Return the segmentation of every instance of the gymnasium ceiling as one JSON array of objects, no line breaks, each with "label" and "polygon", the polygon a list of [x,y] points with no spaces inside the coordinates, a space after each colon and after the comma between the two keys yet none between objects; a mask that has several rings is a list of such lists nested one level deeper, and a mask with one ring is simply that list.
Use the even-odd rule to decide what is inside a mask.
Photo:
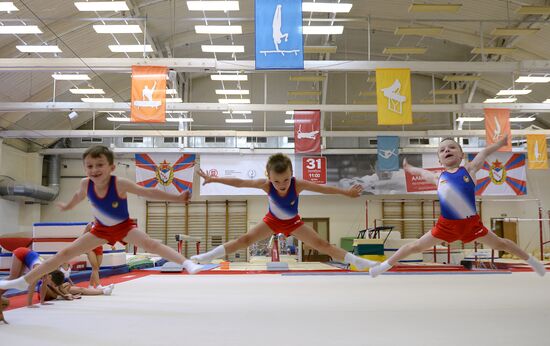
[{"label": "gymnasium ceiling", "polygon": [[[503,62],[533,60],[550,60],[550,11],[540,14],[523,14],[517,11],[524,6],[550,6],[550,1],[536,0],[516,1],[494,0],[433,0],[429,3],[462,5],[456,13],[438,12],[425,13],[410,11],[412,1],[396,0],[321,0],[325,2],[354,4],[349,13],[304,13],[304,25],[344,25],[342,35],[309,35],[305,37],[305,46],[337,46],[336,53],[306,53],[305,60],[412,61],[471,62]],[[80,12],[71,0],[20,0],[13,3],[20,10],[9,13],[0,11],[0,25],[37,25],[43,34],[0,35],[0,59],[55,58],[142,58],[144,53],[112,53],[107,46],[119,44],[143,44],[145,38],[155,48],[148,58],[178,58],[232,60],[254,60],[254,0],[239,0],[239,10],[226,12],[188,11],[187,1],[165,0],[125,0],[130,10],[119,12]],[[219,96],[214,93],[215,89],[250,89],[251,104],[284,104],[305,98],[292,95],[291,91],[319,91],[321,95],[305,97],[313,103],[326,104],[375,104],[375,98],[369,95],[374,89],[372,79],[375,73],[364,71],[349,72],[335,71],[325,73],[325,81],[320,83],[290,81],[289,77],[303,73],[283,72],[249,73],[249,81],[240,83],[212,81],[206,72],[179,72],[175,84],[172,79],[169,84],[178,91],[178,96],[189,102],[217,103]],[[89,71],[91,80],[86,82],[57,81],[54,88],[53,71],[29,71],[1,72],[0,102],[52,102],[79,102],[82,96],[69,93],[70,88],[100,88],[116,102],[130,102],[130,73]],[[479,82],[452,83],[441,80],[446,73],[413,73],[413,104],[433,103],[432,89],[464,89],[463,94],[456,96],[436,96],[437,102],[462,103],[480,103],[504,89],[531,89],[531,94],[518,96],[516,103],[541,103],[550,98],[550,84],[514,84],[518,71],[506,73],[481,73]],[[19,112],[0,113],[0,127],[5,130],[11,130],[134,129],[178,129],[178,123],[135,125],[106,121],[107,116],[123,117],[128,115],[97,113],[81,111],[76,119],[69,120],[66,112]],[[182,116],[194,118],[188,129],[214,131],[227,129],[244,130],[291,131],[293,125],[283,122],[291,117],[283,112],[254,112],[249,115],[231,115],[235,118],[253,118],[252,124],[226,124],[225,119],[232,116],[218,112],[191,112]],[[376,127],[376,114],[364,112],[326,112],[324,128],[336,131],[359,130],[388,130],[392,127]],[[453,113],[414,113],[415,124],[397,130],[453,129]],[[97,34],[92,26],[103,24],[136,24],[147,34]],[[242,25],[242,35],[196,34],[195,25]],[[514,123],[512,128],[524,128],[533,124],[547,130],[550,126],[550,113],[520,113],[517,117],[537,117],[534,122]],[[441,30],[436,36],[404,35],[394,33],[398,27],[437,27]],[[209,45],[244,45],[244,53],[203,53],[200,46]],[[62,53],[21,53],[16,45],[58,45]],[[426,53],[410,55],[390,55],[382,53],[386,47],[426,47]],[[481,47],[515,48],[505,54],[473,54],[472,48]],[[531,29],[529,34],[505,36],[493,35],[496,28]],[[463,128],[482,129],[484,122],[468,123]],[[48,145],[53,139],[32,140],[42,146]],[[454,114],[472,116],[476,114]]]}]

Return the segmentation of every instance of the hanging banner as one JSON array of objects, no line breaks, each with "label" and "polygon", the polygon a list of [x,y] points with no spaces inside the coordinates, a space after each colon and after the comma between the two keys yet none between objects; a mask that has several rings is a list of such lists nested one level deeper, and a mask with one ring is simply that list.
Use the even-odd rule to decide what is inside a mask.
[{"label": "hanging banner", "polygon": [[294,133],[295,153],[320,153],[321,151],[320,119],[320,110],[300,110],[298,111],[294,111]]},{"label": "hanging banner", "polygon": [[[523,195],[527,195],[525,161],[525,154],[499,153],[494,153],[485,160],[482,168],[476,174],[476,196],[499,195],[505,195],[510,196]],[[476,154],[468,154],[468,160],[472,161]]]},{"label": "hanging banner", "polygon": [[410,69],[390,69],[376,69],[377,108],[378,110],[378,125],[403,125],[412,124],[411,82],[410,77]]},{"label": "hanging banner", "polygon": [[378,153],[377,169],[380,171],[395,171],[399,170],[399,136],[377,136],[377,155]]},{"label": "hanging banner", "polygon": [[163,66],[132,66],[131,108],[131,122],[165,122],[166,100],[166,84],[167,68]]},{"label": "hanging banner", "polygon": [[[418,175],[414,175],[405,170],[405,175],[407,192],[416,192],[433,191],[437,191],[437,185],[434,184],[425,180],[422,176]],[[437,168],[424,168],[424,169],[432,172],[435,174],[439,174],[446,170],[442,166]]]},{"label": "hanging banner", "polygon": [[302,23],[302,0],[256,0],[255,3],[255,68],[259,70],[270,69],[303,69],[304,65]]},{"label": "hanging banner", "polygon": [[326,157],[302,157],[302,175],[304,180],[312,182],[319,184],[326,184],[327,180],[326,173]]},{"label": "hanging banner", "polygon": [[548,169],[547,141],[545,135],[532,134],[527,136],[528,160],[528,169]]},{"label": "hanging banner", "polygon": [[487,108],[484,109],[485,113],[486,144],[488,146],[496,142],[501,139],[508,134],[508,144],[498,149],[499,152],[512,152],[511,137],[511,131],[509,118],[510,116],[510,109],[493,109]]},{"label": "hanging banner", "polygon": [[192,189],[196,154],[152,154],[140,153],[135,155],[136,173],[136,180],[137,184],[148,188],[155,188],[172,193],[179,193],[188,190],[192,193]]}]

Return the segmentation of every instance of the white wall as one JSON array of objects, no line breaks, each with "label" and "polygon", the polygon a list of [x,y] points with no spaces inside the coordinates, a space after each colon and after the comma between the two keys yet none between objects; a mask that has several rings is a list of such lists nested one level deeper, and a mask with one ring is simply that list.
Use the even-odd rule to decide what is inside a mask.
[{"label": "white wall", "polygon": [[[0,147],[0,175],[8,176],[14,179],[18,182],[22,182],[34,184],[42,184],[42,156],[36,153],[27,153],[3,144]],[[40,213],[41,209],[39,204],[25,204],[21,199],[9,200],[0,198],[0,235],[19,232],[31,232],[33,223],[40,221],[41,217]]]},{"label": "white wall", "polygon": [[[330,217],[330,242],[339,246],[341,236],[355,236],[358,231],[365,228],[365,202],[368,196],[363,196],[353,199],[341,196],[300,196],[300,213],[302,217]],[[487,201],[482,204],[482,215],[484,224],[489,228],[491,217],[498,217],[505,213],[507,217],[538,218],[538,207],[536,202],[493,202]],[[61,173],[62,177],[59,200],[68,201],[78,186],[79,181],[83,176],[83,170],[81,160],[77,159],[63,159]],[[69,212],[60,212],[51,204],[42,207],[42,221],[46,222],[59,221],[86,221],[91,219],[90,204],[85,201]],[[540,198],[545,212],[550,208],[550,183],[548,183],[548,170],[543,171],[528,171],[528,189],[529,195],[525,198]],[[249,224],[259,222],[267,211],[267,198],[260,196],[229,196],[229,200],[247,200]],[[538,248],[538,222],[533,222],[519,223],[519,242],[520,246],[529,250]],[[129,199],[130,215],[138,219],[139,225],[143,227],[145,218],[145,199],[131,195]],[[114,161],[120,163],[114,173],[135,181],[135,167],[133,161],[128,159],[118,159]],[[381,201],[370,199],[369,204],[369,226],[372,226],[374,218],[381,218]],[[198,194],[199,181],[195,175],[195,193],[192,200],[205,200]],[[543,225],[546,233],[545,238],[549,239],[547,221]],[[392,199],[409,198],[406,194],[392,197]],[[217,197],[208,200],[224,200],[228,197]],[[130,164],[128,168],[124,164]]]}]

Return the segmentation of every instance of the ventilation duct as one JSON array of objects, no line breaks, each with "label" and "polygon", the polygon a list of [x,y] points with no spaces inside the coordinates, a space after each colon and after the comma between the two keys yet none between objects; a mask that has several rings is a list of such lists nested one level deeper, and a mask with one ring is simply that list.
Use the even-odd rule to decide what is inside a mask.
[{"label": "ventilation duct", "polygon": [[[60,158],[58,154],[45,157],[48,159],[48,186],[44,186],[35,184],[17,182],[13,178],[5,176],[0,176],[0,196],[9,198],[12,197],[24,197],[42,201],[53,201],[59,195],[60,179]],[[56,148],[64,147],[63,141],[60,141],[53,146]]]}]

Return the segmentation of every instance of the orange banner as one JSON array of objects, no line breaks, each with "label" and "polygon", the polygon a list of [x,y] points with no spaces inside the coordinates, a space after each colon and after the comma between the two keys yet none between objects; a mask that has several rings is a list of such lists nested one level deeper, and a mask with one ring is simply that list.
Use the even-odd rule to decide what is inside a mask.
[{"label": "orange banner", "polygon": [[547,145],[546,136],[544,135],[532,134],[534,135],[527,135],[528,161],[528,169],[548,169],[548,164]]},{"label": "orange banner", "polygon": [[131,122],[165,122],[166,100],[166,84],[167,68],[163,66],[132,66],[131,110]]},{"label": "orange banner", "polygon": [[487,108],[484,109],[485,113],[486,144],[488,146],[498,141],[504,137],[504,136],[508,135],[508,144],[502,147],[497,151],[508,152],[512,151],[511,140],[510,115],[510,109],[491,109]]}]

